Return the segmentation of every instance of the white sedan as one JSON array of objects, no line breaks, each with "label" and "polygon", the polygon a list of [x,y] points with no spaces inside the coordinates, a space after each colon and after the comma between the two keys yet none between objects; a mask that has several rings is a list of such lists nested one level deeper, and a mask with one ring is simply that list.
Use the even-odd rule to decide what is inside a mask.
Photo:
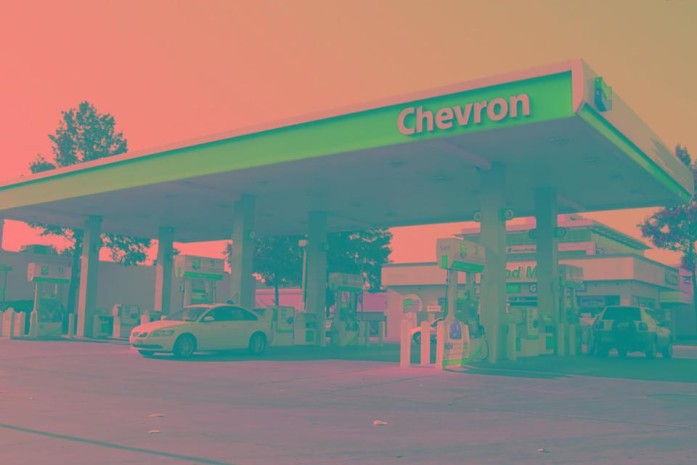
[{"label": "white sedan", "polygon": [[254,355],[262,354],[271,339],[270,322],[255,312],[232,304],[202,304],[189,306],[161,320],[142,324],[133,329],[130,335],[130,344],[145,357],[150,357],[157,353],[173,353],[176,357],[187,358],[197,351],[217,351],[246,348]]}]

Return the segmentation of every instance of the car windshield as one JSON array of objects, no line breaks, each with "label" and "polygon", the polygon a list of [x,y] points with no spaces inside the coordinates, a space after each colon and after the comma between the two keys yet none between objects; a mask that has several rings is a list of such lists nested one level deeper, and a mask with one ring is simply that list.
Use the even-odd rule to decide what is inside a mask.
[{"label": "car windshield", "polygon": [[186,307],[181,310],[166,317],[167,320],[186,321],[196,321],[200,318],[202,314],[208,310],[208,308],[202,307]]},{"label": "car windshield", "polygon": [[608,320],[628,320],[637,321],[641,320],[641,310],[637,307],[618,306],[616,307],[608,307],[605,311],[603,315],[603,319]]}]

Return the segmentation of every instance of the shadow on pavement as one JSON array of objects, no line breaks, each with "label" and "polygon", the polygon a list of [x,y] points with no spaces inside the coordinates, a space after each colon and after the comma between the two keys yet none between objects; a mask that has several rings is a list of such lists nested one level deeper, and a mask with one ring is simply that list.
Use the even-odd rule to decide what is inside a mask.
[{"label": "shadow on pavement", "polygon": [[386,362],[399,364],[399,346],[395,344],[388,345],[368,347],[348,347],[344,348],[328,347],[270,347],[260,356],[251,355],[245,350],[241,350],[211,353],[199,353],[187,359],[181,360],[168,355],[158,355],[153,358],[157,360],[182,363],[201,362],[250,362],[267,361],[284,362],[333,360]]},{"label": "shadow on pavement", "polygon": [[514,362],[508,361],[493,365],[485,362],[476,363],[466,372],[486,375],[511,376],[518,377],[532,375],[539,377],[546,375],[554,375],[551,377],[578,376],[586,376],[610,378],[632,379],[650,381],[659,381],[697,383],[697,359],[675,359],[665,360],[661,358],[647,359],[641,356],[622,358],[617,357],[599,358],[587,356],[581,356],[566,358],[551,356],[543,356],[534,358],[521,358]]}]

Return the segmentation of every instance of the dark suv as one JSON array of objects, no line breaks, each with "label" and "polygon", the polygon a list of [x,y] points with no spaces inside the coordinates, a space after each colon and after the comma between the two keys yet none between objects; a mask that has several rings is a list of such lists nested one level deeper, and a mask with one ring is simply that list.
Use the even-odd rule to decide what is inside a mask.
[{"label": "dark suv", "polygon": [[644,352],[647,358],[653,358],[657,352],[661,352],[662,356],[667,359],[672,357],[672,336],[669,328],[659,325],[648,309],[637,306],[608,306],[595,318],[592,328],[592,348],[590,352],[602,357],[607,356],[610,350],[615,349],[620,357],[625,357],[628,352]]}]

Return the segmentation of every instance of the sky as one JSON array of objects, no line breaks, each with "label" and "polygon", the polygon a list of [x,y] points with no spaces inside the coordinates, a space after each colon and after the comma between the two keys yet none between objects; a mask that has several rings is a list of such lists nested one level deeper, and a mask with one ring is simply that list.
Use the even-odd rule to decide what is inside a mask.
[{"label": "sky", "polygon": [[[0,1],[0,181],[27,175],[29,163],[39,154],[50,155],[49,134],[56,128],[63,111],[87,99],[102,112],[113,114],[132,151],[161,146],[244,127],[479,78],[577,58],[584,59],[671,149],[680,142],[697,155],[697,99],[695,45],[697,41],[697,2],[689,0],[473,0],[439,1],[386,0],[200,1],[148,0]],[[436,238],[459,232],[465,223],[395,228],[391,261],[432,261]],[[637,226],[653,209],[586,214],[634,237],[641,237]],[[41,243],[27,227],[7,221],[3,248],[16,251],[23,243]],[[184,253],[219,253],[219,244],[182,247]],[[648,252],[651,257],[675,264],[676,256],[662,252]]]}]

